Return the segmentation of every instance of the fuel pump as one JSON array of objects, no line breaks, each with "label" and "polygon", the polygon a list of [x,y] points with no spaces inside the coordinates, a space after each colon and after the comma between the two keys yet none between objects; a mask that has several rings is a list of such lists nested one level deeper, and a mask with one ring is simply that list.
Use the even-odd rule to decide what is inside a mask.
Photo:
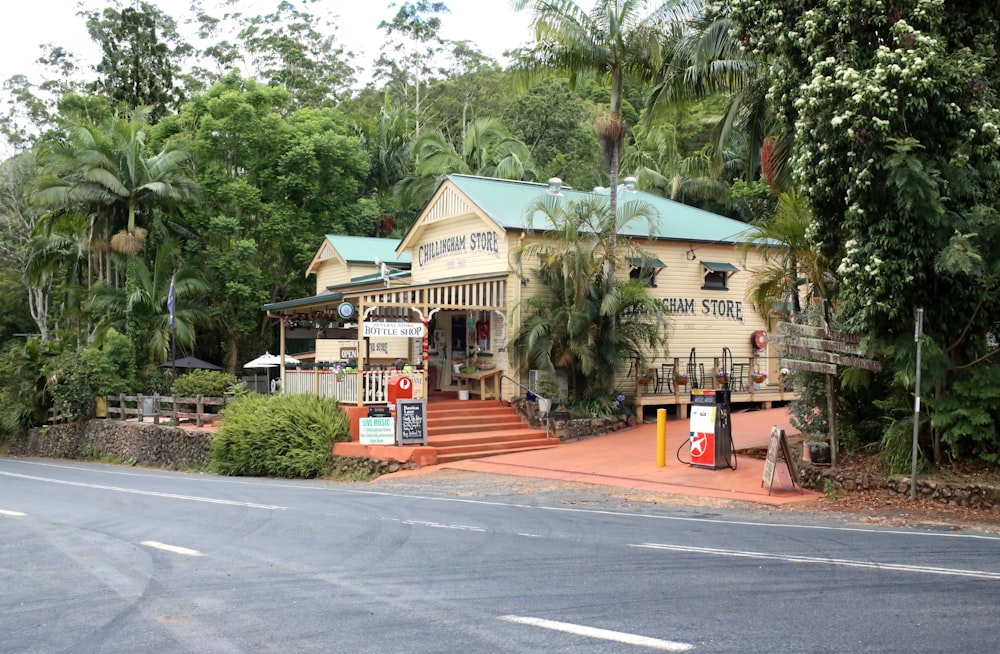
[{"label": "fuel pump", "polygon": [[690,427],[688,444],[690,457],[688,461],[683,461],[680,453],[686,443],[682,442],[677,452],[678,460],[691,466],[712,469],[729,468],[736,471],[737,464],[732,441],[731,424],[732,358],[728,348],[723,348],[722,369],[726,373],[718,390],[708,389],[692,389],[690,397]]}]

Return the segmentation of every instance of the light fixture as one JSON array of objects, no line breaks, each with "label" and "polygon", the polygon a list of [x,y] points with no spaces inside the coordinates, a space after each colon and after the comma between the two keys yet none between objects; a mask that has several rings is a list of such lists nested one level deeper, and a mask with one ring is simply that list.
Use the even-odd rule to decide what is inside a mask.
[{"label": "light fixture", "polygon": [[522,286],[526,286],[529,284],[530,280],[529,278],[521,278],[520,282]]}]

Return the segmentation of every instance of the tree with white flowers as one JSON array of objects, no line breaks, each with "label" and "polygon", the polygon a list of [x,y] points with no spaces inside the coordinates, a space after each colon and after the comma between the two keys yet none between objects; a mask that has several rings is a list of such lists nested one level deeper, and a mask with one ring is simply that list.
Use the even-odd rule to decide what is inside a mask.
[{"label": "tree with white flowers", "polygon": [[[816,221],[815,238],[822,254],[831,258],[840,282],[839,315],[847,329],[879,339],[895,357],[895,380],[901,399],[912,396],[913,310],[925,307],[924,388],[933,387],[941,402],[956,385],[994,365],[1000,312],[1000,101],[1000,7],[994,2],[928,0],[726,0],[742,43],[755,55],[773,61],[771,96],[778,116],[794,140],[791,167],[795,181],[811,205]],[[936,461],[940,461],[942,439],[956,453],[982,453],[975,434],[1000,424],[1000,405],[991,399],[976,408],[981,414],[971,421],[935,413],[931,397],[930,424]]]}]

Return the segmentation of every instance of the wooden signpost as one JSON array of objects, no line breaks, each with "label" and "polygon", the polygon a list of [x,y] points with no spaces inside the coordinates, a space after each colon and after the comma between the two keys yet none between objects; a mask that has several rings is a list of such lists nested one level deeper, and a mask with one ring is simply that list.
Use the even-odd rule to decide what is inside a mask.
[{"label": "wooden signpost", "polygon": [[[770,433],[770,438],[763,473],[762,485],[767,484],[769,496],[773,486],[773,480],[779,449],[785,462],[793,487],[798,487],[798,479],[797,467],[791,455],[789,445],[784,430],[774,425]],[[798,490],[801,494],[801,486]]]},{"label": "wooden signpost", "polygon": [[778,333],[772,340],[781,346],[786,354],[779,362],[783,368],[826,374],[827,398],[827,410],[831,459],[832,464],[836,467],[838,458],[836,431],[834,387],[834,379],[839,365],[879,372],[882,368],[881,362],[863,357],[860,348],[861,336],[824,328],[785,322],[779,322]]}]

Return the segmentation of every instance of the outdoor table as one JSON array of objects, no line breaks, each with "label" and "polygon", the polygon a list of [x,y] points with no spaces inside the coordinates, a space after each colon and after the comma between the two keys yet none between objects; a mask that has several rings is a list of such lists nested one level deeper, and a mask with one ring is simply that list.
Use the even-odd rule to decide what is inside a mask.
[{"label": "outdoor table", "polygon": [[[469,389],[470,393],[477,393],[481,399],[499,399],[499,379],[503,372],[503,369],[493,369],[491,370],[479,370],[469,373],[461,372],[452,374],[456,379],[469,381]],[[479,381],[478,391],[473,383]]]}]

